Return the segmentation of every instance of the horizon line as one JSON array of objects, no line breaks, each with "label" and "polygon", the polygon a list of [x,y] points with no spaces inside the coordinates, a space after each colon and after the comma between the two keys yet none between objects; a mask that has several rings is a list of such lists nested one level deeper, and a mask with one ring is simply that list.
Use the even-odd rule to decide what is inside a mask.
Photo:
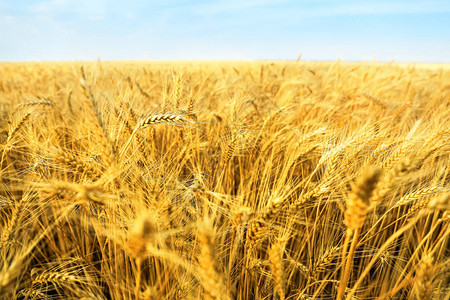
[{"label": "horizon line", "polygon": [[340,58],[334,59],[263,59],[106,59],[104,60],[99,58],[97,59],[66,60],[4,60],[6,61],[0,60],[0,63],[72,63],[85,62],[89,63],[94,62],[172,62],[170,63],[179,62],[249,62],[292,62],[296,63],[307,62],[332,62],[355,63],[366,63],[364,62],[372,63],[415,64],[450,64],[450,61],[405,61],[393,59],[389,60],[364,59],[360,60],[344,60]]}]

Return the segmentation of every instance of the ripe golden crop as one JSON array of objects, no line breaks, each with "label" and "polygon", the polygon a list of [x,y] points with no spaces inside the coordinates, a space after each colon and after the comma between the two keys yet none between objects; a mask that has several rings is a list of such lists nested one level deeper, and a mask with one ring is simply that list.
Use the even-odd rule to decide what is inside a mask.
[{"label": "ripe golden crop", "polygon": [[191,62],[4,63],[0,64],[0,142],[1,146],[0,195],[0,299],[417,299],[448,299],[450,158],[450,69],[448,65],[364,63],[338,63],[302,62]]}]

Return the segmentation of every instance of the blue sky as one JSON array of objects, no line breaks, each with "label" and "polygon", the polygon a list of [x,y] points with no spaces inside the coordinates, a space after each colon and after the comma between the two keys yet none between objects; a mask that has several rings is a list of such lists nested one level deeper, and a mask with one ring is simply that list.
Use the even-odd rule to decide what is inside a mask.
[{"label": "blue sky", "polygon": [[198,1],[178,0],[158,1],[54,0],[34,1],[0,0],[0,61],[83,60],[112,60],[135,59],[161,60],[192,59],[296,59],[300,52],[303,60],[335,60],[339,58],[346,61],[370,60],[374,57],[379,61],[450,62],[450,1],[355,1],[343,0],[337,1],[240,0]]}]

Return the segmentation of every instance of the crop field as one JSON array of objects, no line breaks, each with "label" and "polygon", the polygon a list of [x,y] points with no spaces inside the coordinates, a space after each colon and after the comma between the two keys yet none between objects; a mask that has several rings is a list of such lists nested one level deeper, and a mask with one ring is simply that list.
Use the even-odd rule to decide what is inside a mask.
[{"label": "crop field", "polygon": [[381,63],[307,62],[99,62],[0,63],[0,299],[368,299],[450,299],[450,246],[450,69],[449,65]]}]

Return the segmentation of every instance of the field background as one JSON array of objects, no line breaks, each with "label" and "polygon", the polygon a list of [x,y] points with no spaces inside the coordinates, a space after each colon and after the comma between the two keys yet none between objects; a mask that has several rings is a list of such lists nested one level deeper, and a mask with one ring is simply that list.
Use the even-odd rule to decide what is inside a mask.
[{"label": "field background", "polygon": [[0,63],[0,141],[1,145],[0,228],[0,299],[441,299],[450,299],[449,259],[450,69],[448,64],[427,64],[315,62],[134,62]]}]

